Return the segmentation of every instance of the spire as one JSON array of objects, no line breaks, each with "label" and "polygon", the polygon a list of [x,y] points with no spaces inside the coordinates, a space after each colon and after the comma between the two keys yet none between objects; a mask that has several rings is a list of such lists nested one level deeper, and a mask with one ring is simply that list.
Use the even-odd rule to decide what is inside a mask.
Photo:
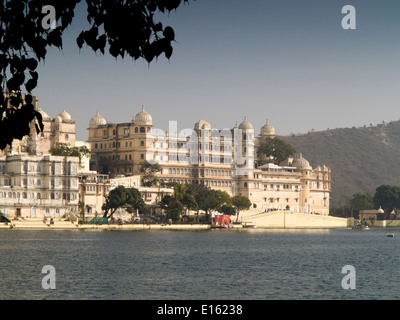
[{"label": "spire", "polygon": [[144,112],[144,105],[142,105],[142,112]]}]

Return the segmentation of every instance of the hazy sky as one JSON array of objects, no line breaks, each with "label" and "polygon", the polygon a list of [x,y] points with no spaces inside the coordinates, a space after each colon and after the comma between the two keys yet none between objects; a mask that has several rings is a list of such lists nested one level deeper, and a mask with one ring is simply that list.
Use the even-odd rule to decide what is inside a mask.
[{"label": "hazy sky", "polygon": [[[41,107],[53,118],[65,108],[77,122],[77,140],[87,140],[87,129],[90,118],[99,110],[108,122],[120,123],[130,121],[143,105],[152,116],[156,128],[167,129],[169,120],[178,120],[178,129],[193,128],[194,123],[201,119],[208,121],[215,129],[231,128],[246,115],[257,133],[268,117],[278,135],[356,126],[399,119],[400,81],[400,0],[273,0],[198,0],[182,6],[175,12],[161,16],[163,24],[174,27],[177,42],[170,62],[163,56],[149,65],[143,60],[134,62],[131,58],[117,60],[110,55],[95,55],[89,47],[79,51],[75,40],[85,22],[86,10],[82,5],[64,40],[64,50],[51,49],[39,70],[39,86],[33,93],[39,97]],[[341,11],[344,5],[353,5],[356,10],[356,30],[344,30],[341,23],[344,16]]]}]

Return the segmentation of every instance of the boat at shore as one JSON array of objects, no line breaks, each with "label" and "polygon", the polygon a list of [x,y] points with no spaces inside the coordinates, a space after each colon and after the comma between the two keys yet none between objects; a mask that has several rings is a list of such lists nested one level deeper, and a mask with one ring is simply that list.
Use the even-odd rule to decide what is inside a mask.
[{"label": "boat at shore", "polygon": [[246,223],[241,226],[244,228],[256,228],[258,227],[254,224],[248,224]]},{"label": "boat at shore", "polygon": [[355,225],[351,228],[354,230],[370,230],[369,226],[368,225],[364,225],[358,224],[359,225]]}]

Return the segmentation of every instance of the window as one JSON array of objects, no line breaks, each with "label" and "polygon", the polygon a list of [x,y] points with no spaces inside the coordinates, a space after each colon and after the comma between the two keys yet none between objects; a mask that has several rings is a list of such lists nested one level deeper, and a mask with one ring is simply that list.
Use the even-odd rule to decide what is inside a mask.
[{"label": "window", "polygon": [[144,154],[141,154],[140,158],[143,160],[144,158]]},{"label": "window", "polygon": [[145,127],[140,127],[140,133],[145,133],[146,132]]},{"label": "window", "polygon": [[135,127],[135,133],[138,133],[138,127]]},{"label": "window", "polygon": [[144,141],[141,141],[141,146],[144,146]]}]

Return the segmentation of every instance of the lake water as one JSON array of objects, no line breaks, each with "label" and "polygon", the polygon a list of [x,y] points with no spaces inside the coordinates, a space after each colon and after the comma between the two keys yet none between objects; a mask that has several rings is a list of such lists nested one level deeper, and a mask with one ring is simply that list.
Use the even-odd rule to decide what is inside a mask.
[{"label": "lake water", "polygon": [[[114,300],[175,299],[180,300],[209,299],[213,300],[326,299],[400,299],[400,229],[377,228],[366,231],[346,229],[322,230],[265,230],[257,229],[238,231],[215,230],[194,232],[178,231],[68,231],[50,230],[36,231],[14,230],[0,230],[0,299],[50,299],[101,299]],[[42,289],[42,268],[46,265],[52,265],[56,271],[56,290],[46,290]],[[355,266],[355,289],[342,289],[342,268],[347,265]],[[395,235],[392,239],[385,235],[392,231]]]}]

